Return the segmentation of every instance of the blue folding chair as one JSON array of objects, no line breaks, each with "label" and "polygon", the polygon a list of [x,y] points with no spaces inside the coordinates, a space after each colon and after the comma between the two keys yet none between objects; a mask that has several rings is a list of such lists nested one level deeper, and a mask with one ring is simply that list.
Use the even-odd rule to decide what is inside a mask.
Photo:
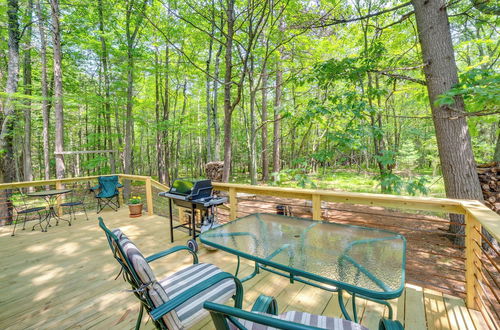
[{"label": "blue folding chair", "polygon": [[[208,301],[204,303],[204,308],[211,312],[210,313],[216,329],[221,330],[239,329],[243,330],[250,329],[257,329],[261,330],[272,329],[301,330],[324,329],[363,330],[369,330],[365,327],[352,321],[336,318],[311,314],[304,312],[288,311],[278,315],[278,308],[276,300],[272,297],[261,295],[256,301],[251,311],[246,311],[236,308]],[[403,326],[399,321],[395,321],[382,318],[379,322],[379,330],[404,330]]]},{"label": "blue folding chair", "polygon": [[118,189],[124,186],[118,182],[118,176],[102,176],[98,178],[98,183],[99,184],[89,189],[94,193],[97,200],[97,213],[100,213],[107,205],[115,211],[117,211],[120,206],[119,197],[119,193]]}]

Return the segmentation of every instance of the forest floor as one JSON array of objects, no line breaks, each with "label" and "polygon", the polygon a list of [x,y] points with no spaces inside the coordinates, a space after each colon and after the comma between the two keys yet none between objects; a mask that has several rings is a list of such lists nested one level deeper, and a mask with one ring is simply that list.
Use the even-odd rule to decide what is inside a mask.
[{"label": "forest floor", "polygon": [[[363,170],[338,169],[338,170],[323,171],[307,174],[308,180],[304,188],[313,188],[338,191],[377,193],[381,193],[380,182],[376,179],[377,173]],[[417,173],[405,171],[396,171],[394,172],[404,180],[411,178],[423,177],[427,180],[425,186],[429,192],[424,196],[439,197],[445,197],[445,192],[443,180],[441,175],[433,175],[431,171],[427,172]],[[277,186],[301,188],[300,184],[292,175],[284,176],[284,178]],[[237,183],[250,183],[248,173],[238,174],[233,178],[232,182]],[[409,195],[403,188],[399,195]],[[422,196],[425,194],[417,193],[417,196]]]}]

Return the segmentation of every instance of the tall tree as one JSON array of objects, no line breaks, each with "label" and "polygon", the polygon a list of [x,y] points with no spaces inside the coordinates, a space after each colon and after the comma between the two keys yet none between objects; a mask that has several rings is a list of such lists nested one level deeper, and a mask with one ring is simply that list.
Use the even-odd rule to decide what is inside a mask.
[{"label": "tall tree", "polygon": [[[128,0],[125,5],[126,5],[125,31],[126,35],[127,59],[127,91],[126,114],[125,139],[124,157],[124,172],[127,174],[131,174],[133,169],[132,164],[132,147],[134,131],[133,126],[133,99],[134,87],[135,55],[134,57],[136,43],[139,30],[141,27],[147,2],[147,0],[145,0],[138,6],[136,0]],[[130,189],[130,183],[127,181],[125,185],[125,195],[128,196]]]},{"label": "tall tree", "polygon": [[[472,149],[471,140],[465,114],[466,114],[463,97],[459,95],[454,98],[453,105],[440,105],[436,102],[439,96],[447,92],[458,83],[458,75],[446,5],[443,1],[412,0],[414,8],[422,54],[426,81],[429,100],[433,115],[433,119],[447,198],[471,199],[482,200],[482,195],[476,170],[476,166]],[[464,226],[457,224],[450,224],[450,230],[455,233],[464,233]],[[454,216],[454,222],[464,222],[463,216]],[[461,242],[462,238],[458,236],[456,241]]]},{"label": "tall tree", "polygon": [[54,98],[55,120],[55,148],[56,170],[56,178],[64,178],[65,174],[65,170],[64,157],[62,153],[64,149],[64,123],[63,100],[63,90],[62,67],[62,56],[61,41],[59,0],[50,0],[53,32],[52,34],[53,38],[53,49],[54,71]]},{"label": "tall tree", "polygon": [[[105,116],[107,132],[107,143],[109,149],[113,150],[112,128],[111,123],[111,115],[110,92],[110,81],[108,65],[109,61],[108,55],[107,44],[105,37],[104,22],[103,8],[103,4],[102,0],[98,0],[99,31],[99,37],[101,44],[101,60],[103,72],[104,80],[104,92],[105,98],[104,102],[105,112]],[[110,155],[110,165],[112,173],[116,173],[116,168],[115,153],[111,152]]]},{"label": "tall tree", "polygon": [[226,0],[226,27],[227,25],[225,48],[225,64],[224,87],[224,166],[222,180],[224,182],[228,182],[229,180],[232,157],[232,147],[231,143],[232,125],[232,116],[234,109],[232,101],[231,94],[233,79],[232,75],[233,69],[232,57],[234,33],[235,17],[235,0]]},{"label": "tall tree", "polygon": [[[277,61],[276,74],[275,98],[274,107],[274,119],[273,142],[273,171],[276,173],[281,170],[281,159],[280,161],[281,153],[280,149],[281,147],[281,122],[280,113],[282,104],[283,82],[283,72],[282,63],[284,55],[284,48],[282,45],[279,52],[279,60]],[[279,22],[280,42],[282,44],[283,34],[285,27],[283,17]]]},{"label": "tall tree", "polygon": [[50,110],[49,102],[47,72],[47,58],[46,54],[47,50],[46,42],[45,23],[40,0],[36,0],[36,11],[39,30],[40,46],[41,72],[41,82],[43,127],[42,131],[43,147],[43,164],[45,180],[50,180],[50,162],[49,131],[49,108]]},{"label": "tall tree", "polygon": [[267,182],[269,179],[269,170],[268,133],[267,123],[268,119],[267,105],[268,79],[267,66],[264,62],[261,75],[262,75],[262,97],[261,113],[262,129],[261,135],[262,153],[262,181]]},{"label": "tall tree", "polygon": [[[20,38],[18,17],[19,5],[17,0],[9,0],[7,9],[8,21],[8,56],[7,81],[5,90],[6,94],[6,101],[1,114],[0,149],[0,182],[11,182],[15,179],[15,174],[13,146],[13,132],[15,120],[16,103],[14,94],[17,93],[19,76],[19,38]],[[1,203],[0,208],[0,222],[11,221],[11,209],[8,203]],[[10,190],[2,190],[2,199],[9,202],[10,194]]]},{"label": "tall tree", "polygon": [[33,179],[32,165],[31,148],[31,107],[32,83],[31,45],[32,33],[32,24],[33,0],[29,0],[27,11],[28,19],[26,33],[26,41],[24,53],[23,70],[23,77],[24,93],[27,97],[24,102],[25,107],[24,110],[24,142],[23,163],[24,181],[32,181]]}]

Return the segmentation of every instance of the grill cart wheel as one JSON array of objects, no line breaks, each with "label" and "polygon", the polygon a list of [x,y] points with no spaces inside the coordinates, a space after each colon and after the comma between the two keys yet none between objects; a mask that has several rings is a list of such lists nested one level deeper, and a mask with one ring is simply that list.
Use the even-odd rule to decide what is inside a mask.
[{"label": "grill cart wheel", "polygon": [[197,240],[191,239],[187,241],[187,245],[192,251],[197,252],[198,250],[198,245],[196,241]]}]

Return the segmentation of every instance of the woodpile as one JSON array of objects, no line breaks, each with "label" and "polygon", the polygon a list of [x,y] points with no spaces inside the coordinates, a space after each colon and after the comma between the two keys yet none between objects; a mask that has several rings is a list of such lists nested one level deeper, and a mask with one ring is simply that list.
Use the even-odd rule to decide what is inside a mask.
[{"label": "woodpile", "polygon": [[205,170],[207,178],[215,182],[222,182],[223,170],[224,166],[224,162],[220,161],[213,161],[215,162],[210,162],[205,165]]},{"label": "woodpile", "polygon": [[485,203],[486,206],[490,208],[494,211],[500,214],[500,162],[494,162],[490,163],[478,165],[477,170],[478,175]]}]

